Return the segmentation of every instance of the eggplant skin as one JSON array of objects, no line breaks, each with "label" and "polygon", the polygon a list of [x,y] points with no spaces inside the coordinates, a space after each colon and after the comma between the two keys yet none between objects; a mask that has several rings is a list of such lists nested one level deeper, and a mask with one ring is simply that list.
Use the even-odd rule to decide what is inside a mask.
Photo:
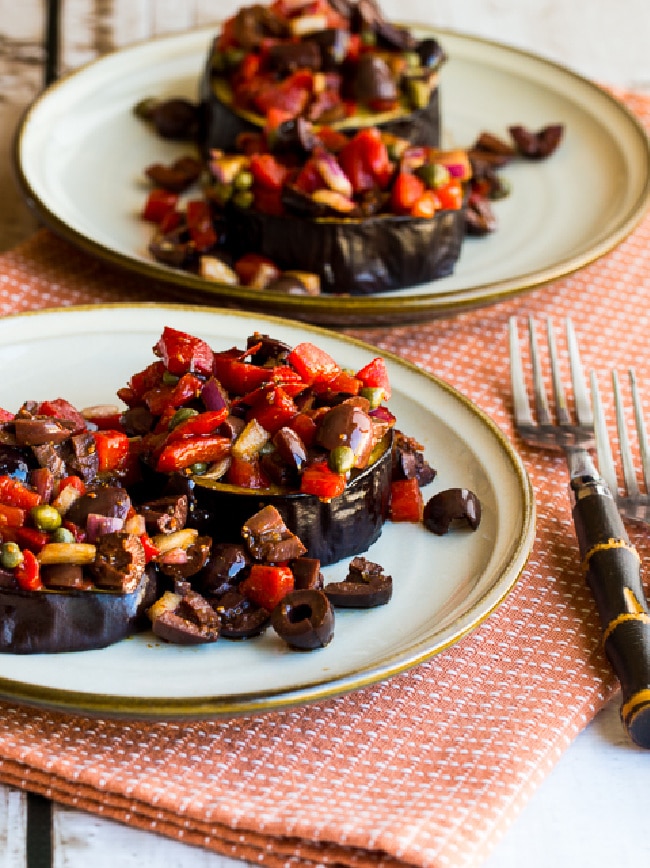
[{"label": "eggplant skin", "polygon": [[[206,156],[212,148],[230,151],[236,150],[237,138],[241,133],[261,132],[264,125],[264,117],[239,113],[229,105],[229,87],[211,75],[209,59],[199,82],[199,148]],[[385,132],[410,140],[413,145],[440,147],[441,139],[441,113],[439,87],[434,87],[427,105],[420,109],[414,109],[397,114],[376,115],[368,114],[360,115],[358,122],[349,119],[342,123],[332,123],[332,127],[352,134],[363,127],[374,126]]]},{"label": "eggplant skin", "polygon": [[0,653],[31,654],[84,651],[103,648],[150,626],[145,610],[156,600],[158,579],[154,570],[146,570],[136,590],[129,594],[118,594],[105,591],[82,590],[64,591],[29,591],[0,589]]},{"label": "eggplant skin", "polygon": [[241,529],[246,520],[265,506],[271,504],[277,508],[289,529],[298,536],[307,549],[305,556],[319,559],[323,567],[367,550],[380,536],[389,511],[392,464],[390,444],[379,458],[350,481],[342,494],[329,501],[324,501],[315,496],[298,493],[281,494],[237,489],[216,483],[209,485],[196,476],[193,490],[198,513],[202,514],[200,532],[207,533],[220,542],[241,542]]},{"label": "eggplant skin", "polygon": [[231,206],[227,209],[236,256],[248,251],[259,253],[270,258],[282,270],[315,271],[319,273],[322,293],[360,296],[411,287],[447,276],[453,272],[460,255],[465,235],[465,209],[440,211],[432,218],[386,215],[363,219],[313,219],[289,215],[277,216]]}]

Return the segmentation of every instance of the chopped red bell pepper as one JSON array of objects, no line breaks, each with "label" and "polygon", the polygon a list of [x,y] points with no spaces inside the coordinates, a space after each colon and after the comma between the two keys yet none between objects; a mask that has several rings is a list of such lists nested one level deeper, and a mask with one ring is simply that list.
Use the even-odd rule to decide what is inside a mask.
[{"label": "chopped red bell pepper", "polygon": [[174,212],[178,203],[179,198],[178,194],[162,188],[154,188],[149,193],[142,212],[142,219],[159,225],[167,215]]},{"label": "chopped red bell pepper", "polygon": [[38,411],[40,415],[50,416],[59,419],[65,420],[74,424],[73,434],[79,434],[87,429],[86,422],[83,416],[79,410],[67,400],[62,398],[58,398],[53,400],[44,401],[39,404]]},{"label": "chopped red bell pepper", "polygon": [[132,375],[129,381],[129,386],[118,389],[117,395],[127,406],[132,407],[144,403],[144,397],[145,393],[161,384],[165,371],[165,364],[161,361],[156,361],[147,366],[145,369]]},{"label": "chopped red bell pepper", "polygon": [[188,231],[197,251],[204,252],[210,249],[217,243],[218,239],[214,226],[209,204],[205,199],[196,199],[188,202],[186,208],[186,219]]},{"label": "chopped red bell pepper", "polygon": [[271,369],[245,362],[245,354],[236,349],[214,354],[213,373],[223,388],[232,395],[245,395],[269,381],[272,375]]},{"label": "chopped red bell pepper", "polygon": [[238,586],[238,590],[250,600],[268,611],[272,611],[275,607],[294,587],[294,577],[290,568],[286,566],[274,566],[256,563],[252,565],[249,574]]},{"label": "chopped red bell pepper", "polygon": [[50,536],[48,532],[39,530],[36,528],[24,526],[14,528],[12,533],[13,539],[23,550],[28,549],[37,554],[50,540]]},{"label": "chopped red bell pepper", "polygon": [[203,385],[202,381],[194,375],[189,373],[183,375],[175,385],[161,385],[150,390],[143,395],[144,402],[150,411],[155,415],[161,415],[170,408],[177,408],[187,403],[191,400],[199,396]]},{"label": "chopped red bell pepper", "polygon": [[92,433],[98,457],[98,470],[101,472],[109,472],[121,469],[123,468],[129,455],[129,438],[123,431],[99,430]]},{"label": "chopped red bell pepper", "polygon": [[15,418],[15,414],[9,411],[0,408],[0,423],[5,422],[11,421]]},{"label": "chopped red bell pepper", "polygon": [[167,437],[167,443],[173,442],[199,436],[205,436],[214,434],[223,422],[227,419],[229,411],[227,407],[223,407],[222,409],[213,411],[206,411],[190,417],[177,425],[170,431]]},{"label": "chopped red bell pepper", "polygon": [[296,345],[288,355],[287,360],[295,369],[307,385],[311,385],[316,382],[327,382],[340,373],[340,368],[337,362],[325,351],[310,342],[304,342]]},{"label": "chopped red bell pepper", "polygon": [[169,327],[165,327],[161,337],[154,348],[154,353],[161,358],[167,371],[177,376],[181,376],[186,373],[211,374],[214,354],[208,343],[201,339]]},{"label": "chopped red bell pepper", "polygon": [[16,528],[24,525],[26,516],[26,510],[17,506],[0,503],[0,529],[7,527],[11,527]]},{"label": "chopped red bell pepper", "polygon": [[370,362],[358,371],[356,375],[358,379],[362,381],[364,387],[369,388],[379,388],[383,389],[385,401],[389,399],[392,393],[389,376],[384,359],[380,357],[376,357]]},{"label": "chopped red bell pepper", "polygon": [[412,522],[417,523],[422,521],[424,504],[422,493],[417,480],[414,476],[414,478],[394,480],[391,485],[390,519],[394,522]]},{"label": "chopped red bell pepper", "polygon": [[324,500],[329,500],[344,493],[346,485],[346,476],[332,471],[324,460],[307,466],[301,476],[300,489],[302,493],[314,495]]},{"label": "chopped red bell pepper", "polygon": [[269,434],[273,435],[282,427],[288,424],[291,419],[298,413],[298,409],[290,395],[280,386],[272,386],[265,390],[258,400],[253,404],[247,415],[247,420],[255,419]]},{"label": "chopped red bell pepper", "polygon": [[306,447],[312,446],[315,442],[317,430],[317,426],[314,420],[307,413],[300,412],[289,421],[288,426],[297,433]]},{"label": "chopped red bell pepper", "polygon": [[213,435],[215,436],[197,437],[180,440],[164,445],[157,459],[156,468],[158,472],[169,473],[187,468],[197,463],[211,463],[219,460],[229,453],[231,441],[228,437]]},{"label": "chopped red bell pepper", "polygon": [[41,503],[41,497],[37,492],[29,488],[22,482],[8,475],[0,475],[0,503],[21,508],[27,510]]},{"label": "chopped red bell pepper", "polygon": [[231,463],[226,473],[224,481],[231,485],[247,489],[263,489],[269,487],[270,483],[268,478],[261,469],[258,456],[247,458],[236,456],[232,456]]},{"label": "chopped red bell pepper", "polygon": [[440,200],[435,190],[431,189],[427,189],[419,199],[415,203],[411,209],[410,216],[419,218],[432,219],[435,215],[442,207]]},{"label": "chopped red bell pepper", "polygon": [[314,392],[322,396],[344,394],[353,396],[358,395],[359,391],[363,384],[359,378],[345,371],[341,371],[334,375],[331,379],[321,383],[314,383],[312,387]]},{"label": "chopped red bell pepper", "polygon": [[435,191],[442,208],[446,210],[458,210],[462,207],[463,201],[463,190],[462,183],[456,179],[452,179],[449,183],[442,187],[436,189]]},{"label": "chopped red bell pepper", "polygon": [[390,160],[387,149],[380,132],[377,128],[365,128],[357,133],[338,154],[339,163],[350,180],[356,193],[371,189],[376,185],[383,189],[391,179],[393,172],[393,165]]},{"label": "chopped red bell pepper", "polygon": [[404,171],[400,171],[396,178],[391,191],[391,209],[396,214],[405,215],[410,214],[415,204],[423,195],[426,189],[424,182],[415,175]]},{"label": "chopped red bell pepper", "polygon": [[35,554],[26,548],[23,552],[23,560],[21,564],[14,569],[14,574],[20,588],[24,590],[34,591],[43,589],[43,584],[40,577],[40,565]]},{"label": "chopped red bell pepper", "polygon": [[66,487],[71,486],[81,494],[85,493],[86,487],[82,478],[76,475],[70,475],[61,479],[58,488],[59,492],[63,490]]},{"label": "chopped red bell pepper", "polygon": [[160,553],[159,549],[153,542],[150,536],[146,533],[139,536],[139,538],[143,546],[145,555],[145,562],[149,563],[157,557]]},{"label": "chopped red bell pepper", "polygon": [[266,189],[276,191],[281,190],[287,177],[288,171],[273,155],[266,153],[264,154],[256,154],[250,157],[250,170],[257,184]]}]

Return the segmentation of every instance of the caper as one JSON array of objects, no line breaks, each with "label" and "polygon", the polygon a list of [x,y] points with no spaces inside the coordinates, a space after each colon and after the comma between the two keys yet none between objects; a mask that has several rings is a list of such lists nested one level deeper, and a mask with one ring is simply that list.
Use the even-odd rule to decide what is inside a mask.
[{"label": "caper", "polygon": [[431,96],[431,88],[427,81],[413,77],[408,79],[407,84],[407,96],[414,109],[423,109],[428,106]]},{"label": "caper", "polygon": [[209,465],[205,462],[196,462],[191,465],[189,469],[193,475],[201,475],[205,474],[208,469]]},{"label": "caper", "polygon": [[170,431],[183,422],[192,417],[198,415],[198,411],[192,408],[186,407],[181,407],[175,412],[170,421],[168,427]]},{"label": "caper", "polygon": [[245,57],[246,53],[244,49],[231,47],[223,51],[224,64],[228,67],[233,68],[239,65]]},{"label": "caper", "polygon": [[254,182],[253,174],[248,170],[242,169],[235,177],[233,183],[235,190],[247,190],[251,188]]},{"label": "caper", "polygon": [[350,446],[341,445],[336,447],[330,451],[328,464],[331,470],[340,474],[344,474],[348,472],[353,468],[356,458],[354,451]]},{"label": "caper", "polygon": [[0,565],[6,569],[13,569],[18,566],[23,562],[23,554],[18,545],[14,542],[4,542],[0,548]]},{"label": "caper", "polygon": [[238,190],[233,197],[233,201],[236,206],[244,210],[248,209],[252,206],[254,199],[254,195],[251,190]]},{"label": "caper", "polygon": [[403,54],[403,58],[406,62],[407,68],[412,69],[418,69],[421,65],[419,54],[415,51],[408,51]]},{"label": "caper", "polygon": [[231,184],[220,182],[216,182],[205,189],[205,193],[206,197],[217,205],[223,207],[231,199],[233,192],[233,185]]},{"label": "caper", "polygon": [[50,539],[51,542],[69,544],[75,542],[75,535],[67,528],[63,527],[59,527],[52,532]]},{"label": "caper", "polygon": [[416,170],[417,175],[430,189],[436,189],[444,186],[450,182],[450,175],[448,170],[444,165],[437,163],[425,163]]},{"label": "caper", "polygon": [[179,382],[179,377],[166,370],[165,370],[162,377],[162,381],[164,385],[174,385]]},{"label": "caper", "polygon": [[369,401],[371,410],[379,407],[384,397],[384,389],[380,387],[364,387],[359,392],[360,396],[365,398]]},{"label": "caper", "polygon": [[42,531],[53,531],[60,527],[62,520],[61,515],[55,507],[47,504],[42,504],[33,507],[30,511],[31,518],[36,528]]}]

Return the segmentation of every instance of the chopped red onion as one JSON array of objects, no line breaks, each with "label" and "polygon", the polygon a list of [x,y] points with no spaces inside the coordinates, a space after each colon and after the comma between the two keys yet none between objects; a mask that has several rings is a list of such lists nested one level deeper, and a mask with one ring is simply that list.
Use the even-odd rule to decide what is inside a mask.
[{"label": "chopped red onion", "polygon": [[207,410],[213,411],[220,410],[228,406],[228,399],[220,383],[214,378],[210,378],[204,385],[201,392],[201,398]]},{"label": "chopped red onion", "polygon": [[111,517],[93,513],[89,513],[87,518],[86,531],[87,542],[94,543],[98,537],[108,533],[115,532],[122,530],[124,522],[123,518],[117,517]]}]

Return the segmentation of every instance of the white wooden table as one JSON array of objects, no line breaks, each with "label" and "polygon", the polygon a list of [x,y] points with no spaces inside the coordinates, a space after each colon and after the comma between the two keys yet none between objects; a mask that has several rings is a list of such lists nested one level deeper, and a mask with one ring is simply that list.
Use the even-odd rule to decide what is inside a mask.
[{"label": "white wooden table", "polygon": [[[484,868],[569,868],[646,868],[650,863],[650,835],[646,833],[650,755],[630,746],[621,729],[614,700],[574,742],[487,861]],[[563,63],[598,81],[650,91],[650,3],[646,0],[591,0],[579,3],[572,0],[422,0],[383,0],[382,7],[394,19],[422,22],[476,34],[529,49]],[[42,86],[45,57],[43,50],[46,4],[39,0],[0,0],[0,250],[8,249],[33,232],[37,224],[21,200],[13,184],[10,160],[12,133],[24,108]],[[157,33],[188,29],[229,15],[240,3],[229,0],[187,0],[183,3],[153,0],[61,0],[60,71],[70,70],[108,50]],[[240,865],[209,853],[68,809],[54,807],[52,868],[154,868],[218,868]],[[25,868],[25,795],[0,785],[0,868]]]}]

